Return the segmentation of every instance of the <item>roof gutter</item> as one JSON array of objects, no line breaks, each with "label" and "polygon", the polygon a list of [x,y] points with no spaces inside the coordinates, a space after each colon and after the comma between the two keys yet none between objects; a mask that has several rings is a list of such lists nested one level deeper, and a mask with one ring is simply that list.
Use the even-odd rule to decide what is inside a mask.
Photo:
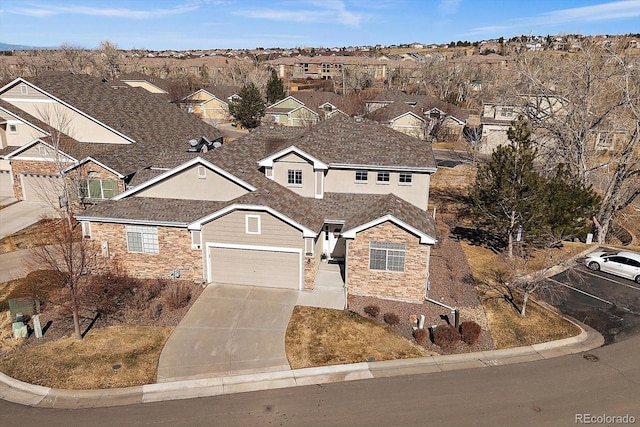
[{"label": "roof gutter", "polygon": [[86,221],[95,222],[128,224],[135,225],[142,225],[157,226],[172,227],[187,228],[188,224],[185,222],[157,221],[143,220],[120,218],[96,217],[86,216],[80,215],[76,215],[75,218],[79,221]]}]

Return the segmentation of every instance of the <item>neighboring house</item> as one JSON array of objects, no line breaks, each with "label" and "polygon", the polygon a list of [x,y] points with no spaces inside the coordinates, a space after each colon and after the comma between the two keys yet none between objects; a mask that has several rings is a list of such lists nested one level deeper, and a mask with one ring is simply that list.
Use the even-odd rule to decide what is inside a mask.
[{"label": "neighboring house", "polygon": [[313,125],[319,121],[320,117],[315,111],[304,105],[304,103],[292,96],[289,96],[273,104],[266,108],[262,122],[264,124],[273,124],[296,127]]},{"label": "neighboring house", "polygon": [[171,168],[207,149],[221,144],[222,136],[215,128],[169,103],[164,98],[140,88],[130,87],[85,75],[62,73],[53,73],[29,80],[18,78],[0,89],[0,117],[3,121],[0,160],[2,191],[22,200],[40,200],[56,203],[63,194],[61,180],[63,175],[70,179],[71,196],[83,203],[100,202],[124,191],[138,173],[147,170]]},{"label": "neighboring house", "polygon": [[338,116],[321,122],[311,128],[279,127],[261,127],[239,140],[187,161],[103,203],[78,213],[86,237],[100,243],[100,256],[115,260],[131,274],[141,277],[169,277],[170,272],[181,271],[181,277],[204,283],[222,283],[305,290],[313,289],[317,270],[323,254],[344,264],[344,279],[347,293],[422,303],[428,286],[430,248],[436,241],[435,222],[427,210],[430,178],[436,170],[435,158],[428,144],[369,121]]},{"label": "neighboring house", "polygon": [[240,88],[233,86],[214,86],[203,88],[186,97],[179,101],[179,105],[188,112],[196,115],[204,120],[221,121],[227,121],[231,119],[229,111],[229,105],[232,101],[240,98],[238,94]]},{"label": "neighboring house", "polygon": [[140,87],[151,93],[157,94],[168,95],[169,91],[169,86],[167,81],[163,79],[149,76],[142,73],[130,73],[125,75],[120,75],[119,80],[124,83],[132,87]]},{"label": "neighboring house", "polygon": [[480,146],[479,152],[483,154],[491,154],[497,146],[508,144],[509,142],[507,134],[508,130],[520,114],[527,112],[539,112],[542,116],[562,114],[562,101],[561,97],[549,96],[518,95],[518,98],[507,100],[496,100],[492,102],[484,102],[482,109],[480,119],[482,127],[482,142]]},{"label": "neighboring house", "polygon": [[397,101],[387,105],[384,107],[376,109],[365,117],[387,125],[393,129],[410,136],[425,140],[428,133],[428,122],[423,118],[421,109],[401,101]]},{"label": "neighboring house", "polygon": [[359,104],[354,102],[353,99],[339,95],[334,92],[322,91],[304,91],[302,92],[295,92],[295,98],[301,102],[307,107],[316,112],[321,120],[327,119],[337,115],[352,116],[358,113]]},{"label": "neighboring house", "polygon": [[430,96],[420,95],[411,95],[399,90],[389,89],[378,93],[365,100],[366,117],[387,124],[393,128],[402,132],[425,140],[428,135],[433,134],[438,141],[455,141],[459,139],[470,114],[454,105]]}]

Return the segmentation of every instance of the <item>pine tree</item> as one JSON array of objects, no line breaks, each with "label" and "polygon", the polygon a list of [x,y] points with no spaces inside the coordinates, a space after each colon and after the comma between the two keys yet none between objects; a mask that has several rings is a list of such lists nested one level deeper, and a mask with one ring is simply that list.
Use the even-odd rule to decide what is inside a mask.
[{"label": "pine tree", "polygon": [[541,175],[533,166],[537,153],[530,140],[531,134],[528,122],[520,117],[507,132],[511,144],[499,147],[493,152],[490,162],[479,167],[475,184],[470,193],[473,209],[481,225],[490,229],[500,237],[507,248],[509,258],[513,258],[513,243],[518,230],[522,230],[528,243],[539,244],[547,246],[567,238],[583,234],[588,220],[595,213],[600,202],[600,197],[590,188],[584,188],[578,180],[570,177],[565,167],[561,165],[557,168],[554,175],[548,178]]},{"label": "pine tree", "polygon": [[250,84],[242,87],[238,94],[241,99],[230,102],[229,109],[230,113],[244,128],[254,128],[259,126],[261,117],[264,115],[265,107],[265,103],[257,87],[252,82]]},{"label": "pine tree", "polygon": [[276,102],[285,98],[286,96],[284,89],[283,81],[278,78],[276,71],[273,68],[271,71],[271,76],[266,86],[266,93],[267,103],[272,104]]}]

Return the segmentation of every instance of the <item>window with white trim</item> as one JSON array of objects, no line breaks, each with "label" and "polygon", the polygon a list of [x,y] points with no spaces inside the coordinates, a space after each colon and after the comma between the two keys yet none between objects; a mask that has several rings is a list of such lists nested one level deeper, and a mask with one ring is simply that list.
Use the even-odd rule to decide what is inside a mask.
[{"label": "window with white trim", "polygon": [[404,243],[374,242],[370,242],[370,259],[369,266],[370,270],[388,271],[395,272],[404,272],[405,268],[405,261],[406,247]]},{"label": "window with white trim", "polygon": [[408,172],[401,172],[399,175],[399,183],[405,185],[410,185],[412,182],[412,173]]},{"label": "window with white trim", "polygon": [[80,179],[78,183],[78,192],[79,198],[85,201],[88,199],[102,200],[111,198],[118,194],[118,186],[116,181],[108,179]]},{"label": "window with white trim", "polygon": [[261,234],[261,219],[260,215],[245,215],[245,230],[246,234]]},{"label": "window with white trim", "polygon": [[18,132],[17,124],[9,124],[9,133],[13,134],[17,134]]},{"label": "window with white trim", "polygon": [[159,254],[158,235],[157,227],[130,225],[126,225],[125,229],[127,241],[127,246],[128,252],[138,253]]},{"label": "window with white trim", "polygon": [[287,183],[290,185],[302,185],[302,170],[297,170],[289,169],[287,173]]},{"label": "window with white trim", "polygon": [[381,172],[377,172],[377,176],[376,181],[379,184],[388,184],[390,181],[390,173],[387,171],[379,171]]},{"label": "window with white trim", "polygon": [[366,183],[368,179],[368,171],[356,171],[355,174],[355,182],[358,183]]}]

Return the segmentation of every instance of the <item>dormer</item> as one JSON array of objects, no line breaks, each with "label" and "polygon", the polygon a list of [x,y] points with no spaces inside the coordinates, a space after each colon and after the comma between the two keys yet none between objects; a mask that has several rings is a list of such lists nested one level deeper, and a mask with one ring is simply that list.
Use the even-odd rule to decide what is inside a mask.
[{"label": "dormer", "polygon": [[258,162],[259,166],[264,169],[265,176],[270,179],[304,197],[322,199],[324,192],[324,184],[325,172],[328,168],[327,164],[294,146],[290,146],[271,155],[263,159]]}]

